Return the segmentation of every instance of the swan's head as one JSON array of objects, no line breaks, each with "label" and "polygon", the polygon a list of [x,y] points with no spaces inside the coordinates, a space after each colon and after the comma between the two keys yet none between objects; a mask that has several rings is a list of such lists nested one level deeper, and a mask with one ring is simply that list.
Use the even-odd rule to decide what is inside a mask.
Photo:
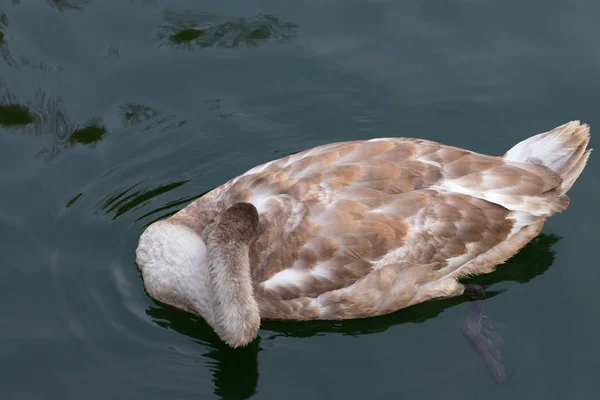
[{"label": "swan's head", "polygon": [[210,302],[208,272],[206,256],[206,247],[199,233],[184,225],[168,220],[152,223],[141,235],[136,252],[136,264],[142,273],[145,289],[151,297],[159,301],[177,308],[199,315],[212,325],[214,319]]}]

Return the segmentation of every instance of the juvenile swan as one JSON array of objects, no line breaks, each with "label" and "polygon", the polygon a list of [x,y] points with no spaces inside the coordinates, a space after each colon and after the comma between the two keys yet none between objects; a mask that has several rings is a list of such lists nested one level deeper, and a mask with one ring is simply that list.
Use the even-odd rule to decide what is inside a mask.
[{"label": "juvenile swan", "polygon": [[570,202],[566,194],[585,167],[588,158],[589,126],[573,121],[518,143],[501,157],[484,155],[430,141],[406,138],[388,138],[327,144],[255,167],[201,197],[170,218],[151,224],[141,235],[135,257],[148,293],[154,299],[205,318],[224,342],[233,347],[244,346],[256,338],[261,319],[334,320],[368,317],[390,313],[402,308],[433,299],[463,295],[472,291],[457,281],[460,277],[488,273],[507,260],[539,233],[547,217],[564,210]]}]

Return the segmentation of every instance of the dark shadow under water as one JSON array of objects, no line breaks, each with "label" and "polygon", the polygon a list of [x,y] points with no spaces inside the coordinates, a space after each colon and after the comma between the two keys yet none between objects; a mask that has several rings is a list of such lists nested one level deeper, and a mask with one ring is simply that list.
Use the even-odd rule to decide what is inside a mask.
[{"label": "dark shadow under water", "polygon": [[[222,398],[231,399],[244,399],[255,395],[259,377],[258,354],[263,349],[262,344],[280,337],[309,337],[331,333],[355,336],[379,333],[397,325],[409,323],[421,323],[437,316],[449,308],[468,301],[463,297],[425,302],[384,316],[342,321],[263,321],[261,327],[263,334],[247,347],[239,349],[232,349],[223,343],[209,325],[202,319],[153,300],[154,304],[145,311],[156,324],[164,328],[174,330],[211,349],[203,355],[209,359],[213,375],[214,393]],[[475,283],[487,288],[503,282],[511,282],[525,283],[546,272],[553,263],[555,254],[552,247],[560,238],[550,234],[540,234],[504,265],[499,266],[494,272],[461,281],[465,283]],[[506,290],[488,290],[485,295],[490,298],[502,293]],[[265,331],[274,332],[266,336]]]}]

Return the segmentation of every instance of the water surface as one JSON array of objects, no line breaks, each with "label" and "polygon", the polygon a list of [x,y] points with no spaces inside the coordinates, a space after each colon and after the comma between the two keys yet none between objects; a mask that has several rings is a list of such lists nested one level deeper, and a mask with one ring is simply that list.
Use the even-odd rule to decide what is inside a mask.
[{"label": "water surface", "polygon": [[502,332],[506,380],[498,386],[460,332],[470,305],[460,299],[425,304],[384,317],[341,323],[265,323],[255,344],[237,352],[225,347],[203,320],[154,302],[145,292],[133,259],[138,237],[147,224],[179,210],[191,200],[257,164],[328,142],[388,136],[421,137],[490,154],[502,154],[519,140],[578,118],[594,127],[600,127],[600,46],[600,3],[551,0],[535,5],[518,1],[468,1],[316,0],[304,2],[274,1],[45,0],[33,1],[0,1],[0,252],[3,259],[0,325],[0,399],[162,398],[238,398],[277,399],[332,398],[507,399],[596,399],[600,369],[599,318],[595,284],[600,278],[597,257],[600,193],[600,168],[594,157],[570,193],[572,202],[567,211],[550,219],[539,238],[492,275],[480,278],[493,295],[485,302],[485,314]]}]

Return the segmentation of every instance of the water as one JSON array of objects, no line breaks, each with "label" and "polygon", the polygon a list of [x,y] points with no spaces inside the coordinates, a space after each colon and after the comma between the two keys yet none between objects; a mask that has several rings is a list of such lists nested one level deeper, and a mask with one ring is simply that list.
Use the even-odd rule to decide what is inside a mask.
[{"label": "water", "polygon": [[576,118],[592,125],[592,146],[600,123],[598,111],[600,83],[599,3],[551,0],[535,6],[518,1],[283,1],[5,0],[0,3],[0,249],[3,259],[0,324],[0,399],[169,398],[385,398],[596,399],[600,354],[595,286],[600,276],[596,255],[600,205],[599,164],[594,157],[570,193],[573,202],[566,212],[549,219],[540,238],[492,275],[480,278],[492,294],[483,309],[503,335],[502,358],[507,380],[498,386],[460,332],[470,304],[457,300],[426,304],[383,317],[342,323],[264,323],[258,342],[240,352],[226,348],[202,320],[152,301],[145,292],[133,255],[141,230],[152,221],[175,212],[196,197],[257,164],[327,142],[384,136],[420,137],[497,155],[524,138]]}]

